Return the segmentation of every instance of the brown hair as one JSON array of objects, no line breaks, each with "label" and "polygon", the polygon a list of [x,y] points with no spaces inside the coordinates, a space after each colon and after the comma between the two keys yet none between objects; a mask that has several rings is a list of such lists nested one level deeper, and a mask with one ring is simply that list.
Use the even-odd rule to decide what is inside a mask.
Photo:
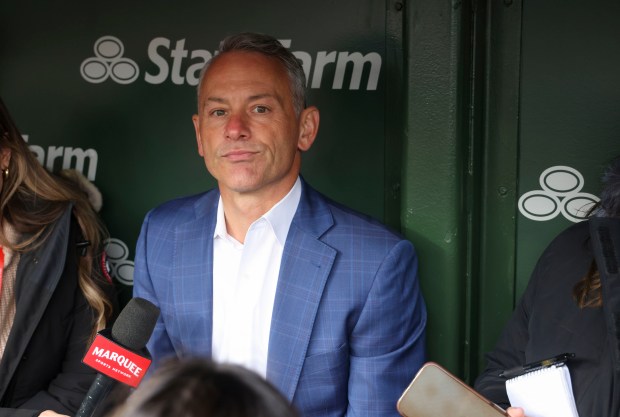
[{"label": "brown hair", "polygon": [[577,304],[580,308],[593,307],[602,307],[602,299],[600,275],[596,264],[593,260],[587,273],[575,286],[573,290],[573,296]]},{"label": "brown hair", "polygon": [[[297,411],[273,385],[254,372],[238,365],[213,363],[210,359],[190,358],[180,359],[174,358],[165,363],[118,407],[112,412],[111,417],[164,417],[173,416],[196,417],[299,417]],[[122,398],[115,398],[119,403]],[[128,395],[125,390],[122,395]]]},{"label": "brown hair", "polygon": [[[588,214],[594,216],[598,216],[620,218],[620,157],[615,157],[606,169],[602,177],[603,189],[601,193],[601,200],[592,208]],[[602,297],[600,275],[596,263],[592,260],[589,270],[583,278],[577,283],[573,289],[573,296],[575,300],[580,308],[591,307],[602,307]]]},{"label": "brown hair", "polygon": [[[79,285],[88,303],[93,308],[95,321],[91,337],[99,330],[105,327],[107,319],[112,315],[112,304],[102,289],[95,281],[102,280],[100,269],[96,267],[103,252],[102,243],[106,232],[97,214],[90,204],[85,193],[68,180],[52,174],[45,169],[34,156],[23,139],[1,98],[0,101],[0,150],[10,149],[8,173],[3,180],[0,192],[0,245],[7,247],[19,252],[27,252],[44,243],[51,225],[64,213],[69,204],[73,204],[73,214],[79,226],[83,239],[89,242],[84,255],[79,257],[78,271]],[[20,234],[27,238],[17,243],[10,242],[4,232],[4,226],[7,222]]]}]

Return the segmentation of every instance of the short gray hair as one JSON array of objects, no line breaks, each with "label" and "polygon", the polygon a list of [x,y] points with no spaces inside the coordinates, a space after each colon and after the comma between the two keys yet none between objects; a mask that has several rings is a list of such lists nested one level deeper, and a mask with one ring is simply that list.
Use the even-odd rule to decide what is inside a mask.
[{"label": "short gray hair", "polygon": [[289,77],[290,87],[293,97],[293,106],[298,116],[306,106],[306,77],[302,66],[299,60],[275,38],[271,36],[257,33],[246,32],[228,36],[223,39],[220,43],[217,55],[205,63],[201,71],[197,88],[197,93],[199,98],[203,80],[208,68],[218,57],[222,53],[238,51],[255,52],[277,59],[284,67]]}]

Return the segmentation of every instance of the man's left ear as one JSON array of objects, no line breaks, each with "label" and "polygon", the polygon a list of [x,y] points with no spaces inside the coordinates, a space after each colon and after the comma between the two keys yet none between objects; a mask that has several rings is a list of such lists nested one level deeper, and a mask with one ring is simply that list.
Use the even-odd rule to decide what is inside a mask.
[{"label": "man's left ear", "polygon": [[298,140],[298,149],[301,151],[307,151],[312,145],[318,132],[319,122],[320,117],[318,108],[311,106],[303,110],[300,116],[300,132]]}]

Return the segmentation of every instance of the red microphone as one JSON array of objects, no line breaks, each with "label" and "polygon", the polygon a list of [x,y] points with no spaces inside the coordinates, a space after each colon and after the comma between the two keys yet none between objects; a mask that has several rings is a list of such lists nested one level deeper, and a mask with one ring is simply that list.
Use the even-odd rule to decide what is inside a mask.
[{"label": "red microphone", "polygon": [[97,335],[87,353],[83,359],[83,363],[94,369],[98,372],[132,387],[136,388],[142,379],[151,363],[151,359],[146,348],[139,354],[125,348],[111,339],[111,332],[108,330],[103,330]]},{"label": "red microphone", "polygon": [[98,374],[90,388],[75,417],[90,417],[108,394],[117,381],[135,388],[143,378],[151,362],[150,355],[145,347],[151,335],[160,312],[159,308],[147,300],[140,298],[133,298],[127,304],[118,317],[111,330],[104,330],[98,333],[83,359],[83,363],[96,370]]}]

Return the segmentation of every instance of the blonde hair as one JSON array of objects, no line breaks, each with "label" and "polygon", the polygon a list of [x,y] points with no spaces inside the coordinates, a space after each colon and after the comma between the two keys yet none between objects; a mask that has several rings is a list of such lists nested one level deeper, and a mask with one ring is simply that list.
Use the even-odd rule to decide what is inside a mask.
[{"label": "blonde hair", "polygon": [[78,258],[78,274],[79,286],[94,313],[92,337],[105,326],[112,313],[113,306],[100,285],[95,282],[103,279],[100,268],[95,267],[103,254],[102,244],[106,231],[97,214],[89,203],[87,196],[76,184],[68,179],[51,174],[40,164],[23,139],[4,104],[0,98],[0,152],[10,151],[8,174],[4,175],[0,192],[0,227],[8,222],[19,233],[28,237],[18,243],[10,242],[4,232],[4,226],[0,228],[0,244],[19,252],[28,252],[45,242],[51,225],[60,218],[67,208],[69,204],[73,204],[73,214],[79,226],[82,236],[89,244],[85,249],[85,255]]}]

